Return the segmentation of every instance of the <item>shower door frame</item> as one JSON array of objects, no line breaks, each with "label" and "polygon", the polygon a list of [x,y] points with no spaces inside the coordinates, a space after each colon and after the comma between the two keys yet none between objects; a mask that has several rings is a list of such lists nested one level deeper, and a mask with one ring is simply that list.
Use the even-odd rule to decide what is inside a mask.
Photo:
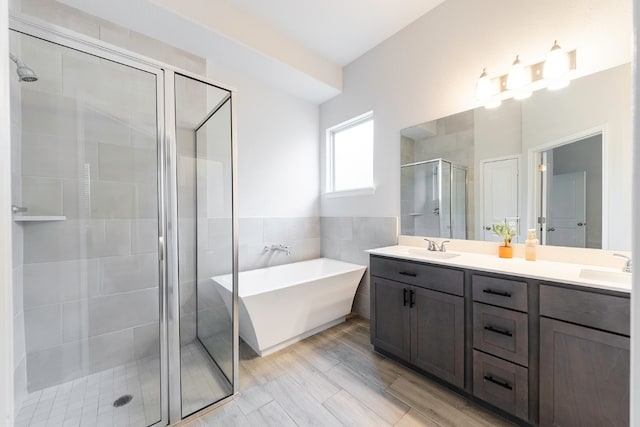
[{"label": "shower door frame", "polygon": [[237,90],[199,75],[115,46],[26,15],[9,11],[9,30],[46,41],[133,68],[156,76],[157,159],[158,209],[159,324],[160,334],[160,421],[152,426],[164,426],[183,420],[181,408],[180,312],[178,271],[177,154],[175,75],[182,75],[229,92],[231,98],[232,230],[232,273],[233,277],[232,310],[233,357],[232,362],[232,394],[202,409],[186,419],[208,412],[232,399],[238,393],[239,359],[238,306],[238,234],[237,185],[237,141],[235,100]]}]

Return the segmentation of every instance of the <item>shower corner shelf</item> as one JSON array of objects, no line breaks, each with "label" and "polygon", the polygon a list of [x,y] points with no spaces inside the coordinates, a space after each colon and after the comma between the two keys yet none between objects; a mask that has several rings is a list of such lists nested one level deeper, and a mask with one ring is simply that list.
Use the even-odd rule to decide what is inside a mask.
[{"label": "shower corner shelf", "polygon": [[24,216],[14,216],[13,219],[16,222],[36,222],[57,221],[62,221],[67,219],[67,216],[58,216],[36,215],[26,215]]}]

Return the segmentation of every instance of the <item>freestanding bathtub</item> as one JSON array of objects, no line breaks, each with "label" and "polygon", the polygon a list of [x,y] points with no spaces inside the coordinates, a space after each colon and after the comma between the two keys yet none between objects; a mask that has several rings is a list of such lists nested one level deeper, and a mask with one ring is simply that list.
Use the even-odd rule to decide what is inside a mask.
[{"label": "freestanding bathtub", "polygon": [[[350,313],[355,292],[367,267],[326,258],[310,260],[243,272],[239,273],[239,331],[242,338],[259,356],[265,356],[314,334],[344,321],[346,315]],[[231,295],[232,275],[211,277],[231,314]]]}]

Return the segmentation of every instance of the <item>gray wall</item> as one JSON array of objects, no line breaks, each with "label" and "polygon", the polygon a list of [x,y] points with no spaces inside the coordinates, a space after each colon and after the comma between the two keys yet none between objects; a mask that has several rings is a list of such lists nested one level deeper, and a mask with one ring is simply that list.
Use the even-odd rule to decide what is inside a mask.
[{"label": "gray wall", "polygon": [[[394,217],[320,217],[321,228],[322,256],[362,265],[369,267],[369,255],[365,250],[397,244],[398,219]],[[357,290],[352,311],[366,318],[370,318],[370,285],[368,272],[366,272],[361,281]]]},{"label": "gray wall", "polygon": [[553,174],[560,174],[586,171],[586,217],[587,221],[586,238],[586,248],[602,248],[602,167],[602,135],[599,134],[574,143],[569,144],[553,149]]}]

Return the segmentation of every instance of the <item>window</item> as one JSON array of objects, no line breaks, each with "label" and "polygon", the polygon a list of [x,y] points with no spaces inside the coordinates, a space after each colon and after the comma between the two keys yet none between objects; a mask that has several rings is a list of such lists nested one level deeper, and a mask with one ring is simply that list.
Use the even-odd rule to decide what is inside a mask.
[{"label": "window", "polygon": [[343,193],[348,192],[348,194],[371,193],[373,189],[373,140],[374,128],[373,113],[369,112],[327,130],[326,193]]}]

